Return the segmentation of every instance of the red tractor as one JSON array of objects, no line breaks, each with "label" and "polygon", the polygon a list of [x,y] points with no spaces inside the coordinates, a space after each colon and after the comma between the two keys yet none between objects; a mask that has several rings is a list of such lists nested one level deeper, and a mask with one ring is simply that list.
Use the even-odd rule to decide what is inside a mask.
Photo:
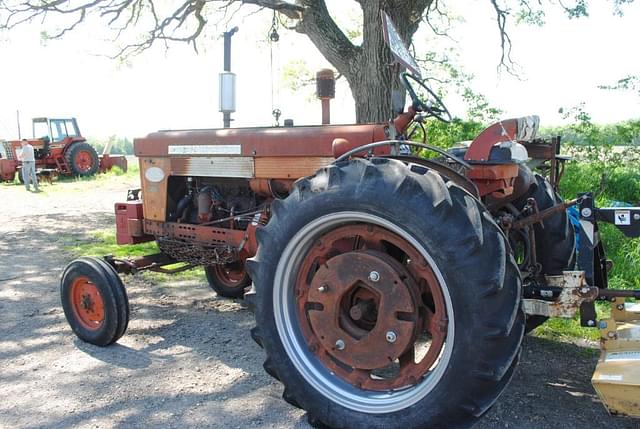
[{"label": "red tractor", "polygon": [[[127,163],[125,156],[111,156],[107,154],[100,156],[81,134],[75,118],[61,119],[42,118],[32,119],[33,138],[28,140],[34,148],[37,172],[53,172],[60,175],[87,176],[93,175],[100,171],[106,171],[117,165],[126,171]],[[21,142],[17,140],[0,143],[0,180],[7,181],[13,181],[17,172],[22,182],[21,165],[17,155],[21,149]]]},{"label": "red tractor", "polygon": [[[210,286],[221,296],[243,298],[255,314],[256,326],[250,334],[266,353],[264,369],[283,384],[283,400],[306,410],[311,424],[343,428],[468,428],[491,407],[510,380],[518,363],[523,334],[551,317],[581,317],[581,324],[601,330],[603,356],[593,376],[594,386],[612,412],[640,416],[640,373],[636,370],[640,348],[640,308],[624,303],[625,297],[640,298],[640,291],[611,290],[607,286],[608,265],[598,233],[598,222],[613,223],[627,236],[640,236],[640,208],[597,208],[588,192],[564,203],[555,192],[563,169],[559,138],[539,138],[537,116],[499,121],[478,135],[471,144],[448,152],[407,138],[412,123],[420,125],[427,116],[449,121],[449,111],[421,79],[406,72],[400,77],[413,103],[389,123],[334,126],[251,128],[157,132],[135,141],[135,153],[139,157],[142,193],[130,192],[128,201],[115,205],[119,244],[156,240],[161,253],[137,258],[80,258],[68,264],[61,278],[61,300],[69,325],[80,339],[101,346],[112,344],[126,332],[130,305],[119,274],[150,270],[168,273],[204,265]],[[385,21],[391,45],[403,65],[412,60],[390,23]],[[614,301],[611,319],[596,320],[595,299]],[[573,230],[565,209],[576,205],[580,218],[578,257]],[[422,150],[434,151],[439,157],[429,160],[417,155]]]}]

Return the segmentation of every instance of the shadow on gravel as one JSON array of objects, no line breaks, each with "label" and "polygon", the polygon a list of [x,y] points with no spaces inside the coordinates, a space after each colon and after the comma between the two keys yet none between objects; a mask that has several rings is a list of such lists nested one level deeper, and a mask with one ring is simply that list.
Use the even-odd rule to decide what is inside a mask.
[{"label": "shadow on gravel", "polygon": [[96,359],[112,366],[129,369],[138,369],[147,368],[152,362],[148,351],[144,350],[137,350],[118,343],[110,345],[107,349],[90,344],[76,338],[73,343],[76,348]]},{"label": "shadow on gravel", "polygon": [[[271,427],[308,428],[304,414],[281,400],[282,387],[263,372],[264,352],[250,339],[249,330],[253,325],[253,316],[238,303],[216,297],[206,285],[191,281],[174,281],[157,285],[139,278],[124,277],[129,292],[132,318],[128,331],[118,344],[103,348],[80,342],[71,331],[60,308],[58,289],[59,276],[70,257],[61,251],[68,239],[80,238],[89,231],[111,226],[114,215],[104,214],[39,216],[19,223],[9,231],[0,227],[0,278],[18,275],[16,279],[0,281],[0,427],[36,427],[57,428],[82,427],[209,427],[220,428]],[[513,428],[550,429],[598,428],[625,429],[640,428],[638,421],[609,417],[590,386],[590,378],[598,356],[597,351],[565,343],[526,337],[519,366],[511,383],[497,403],[477,425],[477,429]]]},{"label": "shadow on gravel", "polygon": [[481,429],[508,428],[546,429],[566,428],[592,428],[625,429],[640,428],[640,422],[636,420],[609,416],[589,382],[599,355],[599,350],[575,345],[527,336],[525,339],[519,365],[510,384],[495,405],[474,428]]}]

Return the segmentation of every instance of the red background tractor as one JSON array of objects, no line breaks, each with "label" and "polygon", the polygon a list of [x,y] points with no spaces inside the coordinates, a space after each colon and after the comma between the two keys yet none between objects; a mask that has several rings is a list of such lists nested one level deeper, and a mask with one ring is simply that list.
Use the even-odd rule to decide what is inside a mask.
[{"label": "red background tractor", "polygon": [[[27,140],[34,148],[37,171],[49,170],[62,175],[85,176],[93,175],[100,171],[106,171],[117,165],[126,171],[127,163],[125,156],[112,156],[105,154],[100,156],[81,134],[75,118],[56,119],[41,117],[32,119],[33,138]],[[6,181],[13,181],[16,173],[21,171],[21,164],[17,155],[20,148],[20,139],[3,143],[0,147],[0,179]],[[107,147],[105,152],[111,149]],[[22,180],[20,173],[18,178]]]}]

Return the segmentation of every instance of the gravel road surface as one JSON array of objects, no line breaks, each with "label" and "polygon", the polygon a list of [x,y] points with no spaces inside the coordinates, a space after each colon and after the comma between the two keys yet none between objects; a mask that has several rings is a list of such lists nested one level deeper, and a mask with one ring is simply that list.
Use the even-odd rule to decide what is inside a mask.
[{"label": "gravel road surface", "polygon": [[[125,277],[132,310],[128,332],[116,345],[102,348],[83,343],[74,336],[67,324],[59,302],[59,278],[64,267],[72,257],[62,249],[75,240],[88,240],[88,232],[114,227],[113,203],[124,198],[132,179],[44,185],[42,193],[27,193],[22,186],[0,186],[0,386],[0,428],[130,428],[134,427],[289,428],[308,428],[304,412],[290,406],[281,399],[282,387],[263,372],[263,351],[249,338],[253,317],[240,303],[217,297],[207,286],[196,281],[172,281],[155,284],[141,278]],[[640,421],[610,417],[596,397],[589,380],[598,354],[586,347],[528,337],[525,342],[520,365],[510,386],[477,428],[640,428]]]}]

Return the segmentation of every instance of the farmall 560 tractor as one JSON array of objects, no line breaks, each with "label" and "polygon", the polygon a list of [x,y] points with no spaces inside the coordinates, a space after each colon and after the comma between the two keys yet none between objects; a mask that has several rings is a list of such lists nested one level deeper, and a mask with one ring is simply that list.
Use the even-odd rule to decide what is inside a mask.
[{"label": "farmall 560 tractor", "polygon": [[[640,208],[617,209],[595,208],[589,192],[565,203],[555,193],[562,171],[558,139],[539,139],[537,117],[504,120],[486,129],[466,148],[448,152],[406,139],[410,124],[429,116],[448,121],[449,111],[418,77],[404,72],[400,77],[413,103],[390,123],[360,125],[172,131],[154,133],[135,141],[135,151],[140,160],[142,197],[131,191],[127,202],[116,205],[118,241],[122,244],[156,240],[162,253],[134,259],[79,258],[68,265],[61,280],[62,305],[72,329],[83,340],[103,347],[116,341],[125,333],[129,314],[127,296],[118,274],[151,270],[171,272],[167,265],[182,261],[187,267],[204,266],[210,284],[221,296],[243,298],[254,311],[257,324],[250,334],[266,353],[265,370],[284,385],[283,399],[306,410],[311,423],[333,427],[432,428],[469,427],[490,408],[514,374],[524,333],[550,317],[572,317],[579,311],[583,325],[601,329],[602,355],[592,381],[610,412],[640,416],[640,308],[624,302],[626,297],[640,298],[640,292],[607,289],[607,262],[598,235],[598,221],[614,223],[628,236],[640,235]],[[412,60],[389,21],[383,16],[385,34],[398,60],[409,67]],[[579,247],[576,254],[574,232],[565,212],[568,206],[577,206],[580,212]],[[612,318],[597,321],[593,303],[598,299],[612,301]],[[431,161],[411,154],[414,147],[436,151],[441,157]],[[531,170],[530,164],[548,173],[546,177]],[[427,100],[419,95],[419,87],[432,95]]]}]

